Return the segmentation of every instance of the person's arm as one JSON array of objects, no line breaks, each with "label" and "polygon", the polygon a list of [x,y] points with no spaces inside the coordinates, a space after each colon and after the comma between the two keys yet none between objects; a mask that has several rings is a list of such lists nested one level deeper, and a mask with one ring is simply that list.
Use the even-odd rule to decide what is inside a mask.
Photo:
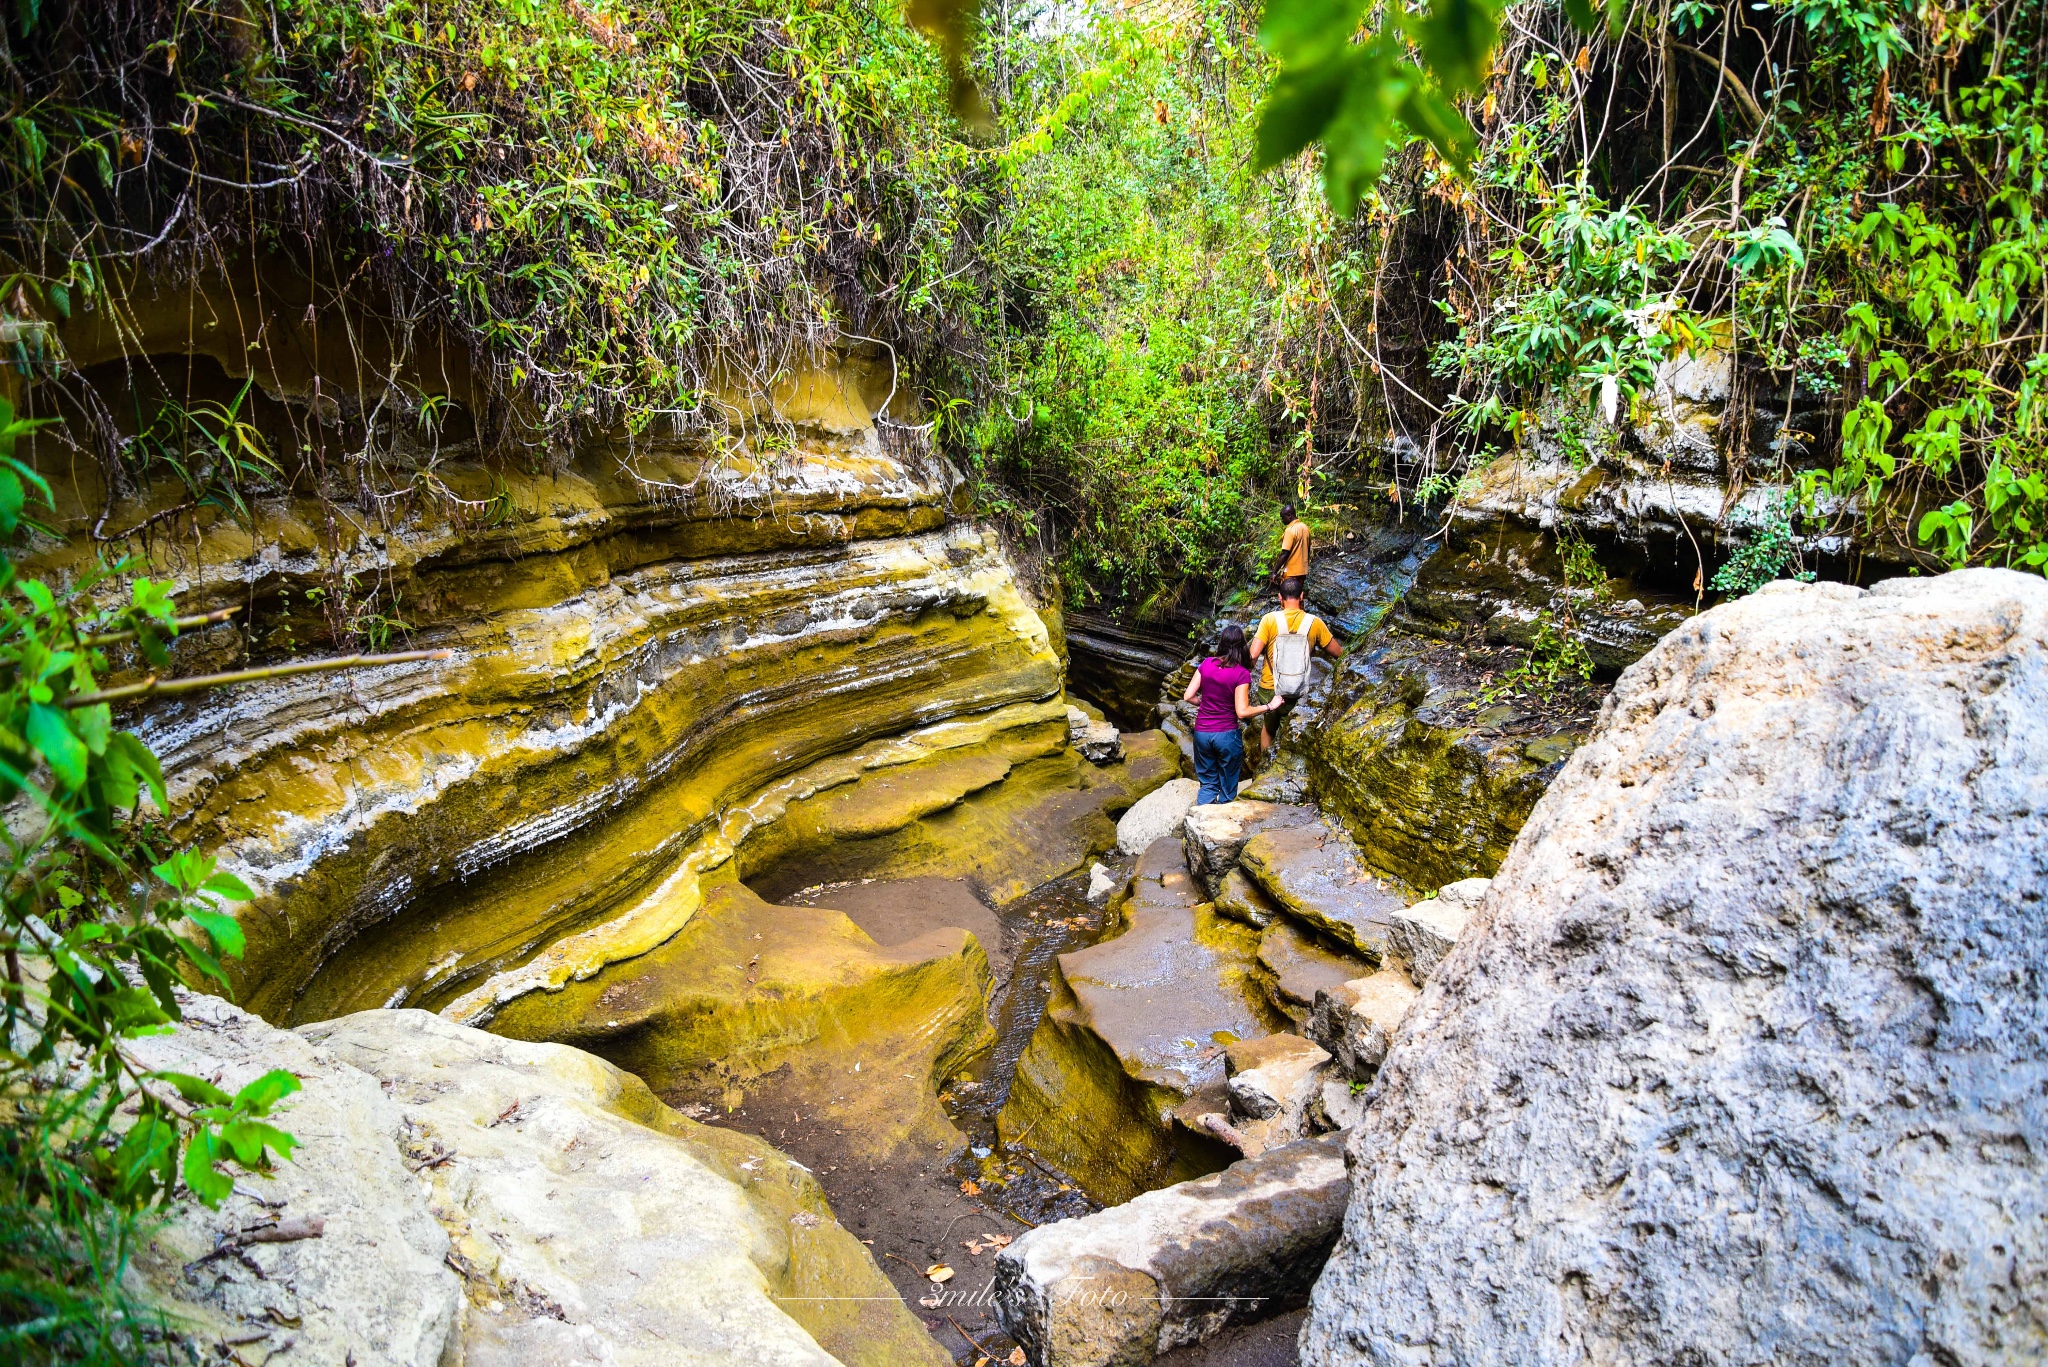
[{"label": "person's arm", "polygon": [[1249,700],[1249,683],[1241,683],[1236,686],[1234,696],[1236,714],[1241,721],[1264,715],[1271,710],[1270,705],[1252,705]]},{"label": "person's arm", "polygon": [[1283,535],[1280,550],[1273,563],[1268,580],[1278,580],[1282,575],[1283,568],[1294,551],[1294,540],[1289,537],[1287,530],[1283,530]]},{"label": "person's arm", "polygon": [[1269,639],[1266,629],[1266,622],[1262,621],[1255,635],[1249,654],[1250,660],[1256,664],[1261,658]]},{"label": "person's arm", "polygon": [[1183,695],[1183,701],[1190,703],[1197,702],[1203,679],[1199,666],[1191,678],[1188,686]]},{"label": "person's arm", "polygon": [[1343,648],[1337,641],[1333,633],[1329,629],[1327,623],[1322,622],[1318,618],[1318,625],[1321,629],[1320,633],[1322,637],[1318,647],[1335,659],[1341,659],[1344,654]]}]

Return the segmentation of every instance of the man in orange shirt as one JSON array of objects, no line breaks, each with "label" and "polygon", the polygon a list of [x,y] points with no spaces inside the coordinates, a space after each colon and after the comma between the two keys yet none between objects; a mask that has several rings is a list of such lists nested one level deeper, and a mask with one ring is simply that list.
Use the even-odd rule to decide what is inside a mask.
[{"label": "man in orange shirt", "polygon": [[1271,576],[1275,580],[1285,577],[1299,579],[1305,585],[1309,570],[1310,534],[1308,526],[1298,518],[1296,508],[1291,504],[1284,504],[1280,511],[1285,525],[1282,537],[1280,552],[1274,563]]},{"label": "man in orange shirt", "polygon": [[1301,578],[1291,576],[1283,580],[1280,589],[1281,610],[1267,614],[1260,623],[1249,657],[1264,667],[1261,682],[1265,692],[1262,701],[1271,700],[1270,709],[1262,716],[1260,764],[1271,754],[1280,722],[1290,713],[1306,685],[1308,673],[1305,667],[1289,691],[1283,691],[1276,678],[1272,648],[1281,634],[1305,634],[1308,654],[1319,648],[1334,658],[1341,658],[1344,652],[1320,617],[1307,613],[1303,605],[1304,584]]}]

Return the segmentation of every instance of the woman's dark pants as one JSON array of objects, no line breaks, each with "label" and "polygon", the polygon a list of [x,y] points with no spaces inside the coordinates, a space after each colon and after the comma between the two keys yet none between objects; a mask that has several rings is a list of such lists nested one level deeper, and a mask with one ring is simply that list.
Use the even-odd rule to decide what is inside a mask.
[{"label": "woman's dark pants", "polygon": [[1225,731],[1195,733],[1194,740],[1196,774],[1200,785],[1197,804],[1208,804],[1235,801],[1244,755],[1244,744],[1238,728]]}]

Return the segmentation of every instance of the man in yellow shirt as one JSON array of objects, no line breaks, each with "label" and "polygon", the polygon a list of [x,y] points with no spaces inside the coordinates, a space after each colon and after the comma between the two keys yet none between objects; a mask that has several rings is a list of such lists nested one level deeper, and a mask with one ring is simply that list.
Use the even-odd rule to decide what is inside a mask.
[{"label": "man in yellow shirt", "polygon": [[[1307,658],[1319,648],[1336,660],[1344,653],[1325,624],[1303,607],[1304,584],[1302,578],[1291,576],[1281,582],[1279,611],[1266,614],[1259,626],[1250,653],[1251,659],[1263,667],[1261,683],[1273,707],[1262,717],[1260,764],[1271,754],[1279,726],[1305,690],[1308,677]],[[1298,670],[1290,659],[1280,659],[1281,670],[1294,676],[1284,680],[1275,678],[1275,644],[1283,633],[1307,638]]]},{"label": "man in yellow shirt", "polygon": [[1299,519],[1294,505],[1285,503],[1280,510],[1284,525],[1280,551],[1274,563],[1271,575],[1276,580],[1284,577],[1299,579],[1305,585],[1309,570],[1310,534],[1307,524]]}]

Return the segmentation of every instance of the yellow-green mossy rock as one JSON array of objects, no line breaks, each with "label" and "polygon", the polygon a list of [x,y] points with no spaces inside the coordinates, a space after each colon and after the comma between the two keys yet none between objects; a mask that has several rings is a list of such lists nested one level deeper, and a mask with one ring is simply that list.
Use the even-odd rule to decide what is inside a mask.
[{"label": "yellow-green mossy rock", "polygon": [[1223,1078],[1223,1045],[1234,1039],[1261,1036],[1286,1024],[1266,1004],[1256,981],[1257,933],[1215,913],[1186,872],[1179,839],[1167,838],[1148,848],[1119,907],[1129,926],[1113,940],[1060,956],[1047,1012],[1021,1058],[998,1128],[1006,1142],[1022,1143],[1073,1177],[1092,1197],[1106,1204],[1225,1167],[1237,1155],[1211,1138],[1174,1125],[1173,1114],[1197,1088]]},{"label": "yellow-green mossy rock", "polygon": [[1308,769],[1322,812],[1348,832],[1371,867],[1411,888],[1427,889],[1495,871],[1570,748],[1589,731],[1598,701],[1563,708],[1561,716],[1486,701],[1482,679],[1459,646],[1390,632],[1348,666],[1340,682],[1342,693],[1325,704],[1326,721],[1303,736]]},{"label": "yellow-green mossy rock", "polygon": [[1124,735],[1124,759],[1107,765],[1090,764],[1068,745],[1064,715],[978,747],[873,773],[792,806],[786,817],[741,850],[740,865],[749,881],[779,895],[803,886],[862,878],[958,877],[972,883],[989,902],[999,904],[1083,867],[1091,856],[1115,845],[1116,815],[1181,773],[1178,748],[1159,730]]},{"label": "yellow-green mossy rock", "polygon": [[842,1127],[853,1151],[878,1160],[906,1143],[958,1143],[935,1099],[938,1086],[994,1041],[984,1010],[991,974],[985,949],[965,930],[942,926],[903,944],[881,947],[838,910],[771,905],[740,884],[725,882],[707,889],[703,907],[680,932],[660,947],[554,992],[533,992],[509,1002],[492,1021],[492,1031],[517,1038],[561,1041],[589,1050],[634,1073],[663,1095],[739,1105],[769,1081]]}]

